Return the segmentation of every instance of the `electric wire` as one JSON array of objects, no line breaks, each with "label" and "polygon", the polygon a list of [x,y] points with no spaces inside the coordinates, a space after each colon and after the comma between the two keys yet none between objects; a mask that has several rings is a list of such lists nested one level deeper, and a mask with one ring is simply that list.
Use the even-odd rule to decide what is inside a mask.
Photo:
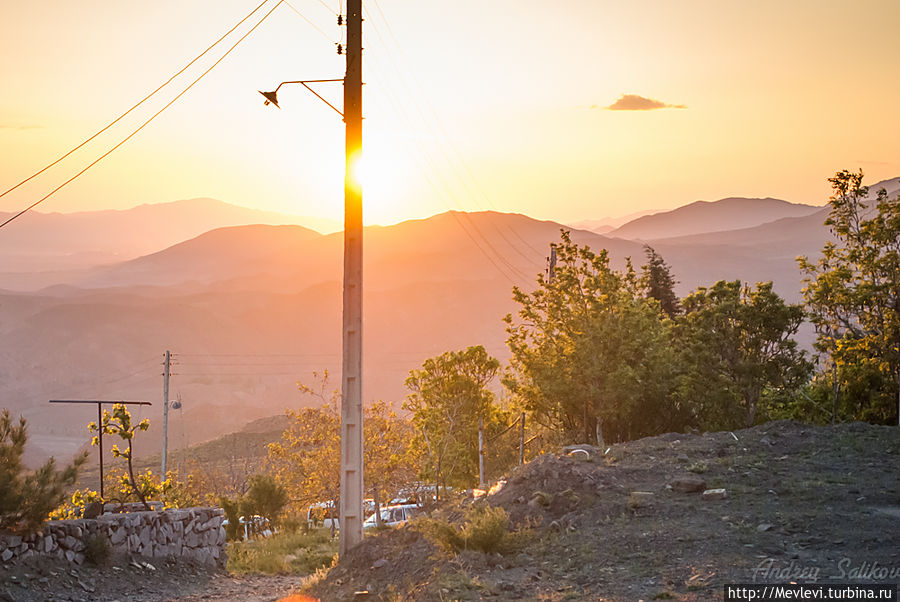
[{"label": "electric wire", "polygon": [[303,19],[318,32],[323,36],[330,42],[333,42],[333,37],[328,34],[311,20],[302,13],[291,3],[287,0],[282,0],[284,4],[290,8],[294,12]]},{"label": "electric wire", "polygon": [[[457,161],[467,173],[469,178],[482,197],[495,211],[499,211],[485,192],[458,150],[439,116],[423,94],[424,103],[443,134],[443,138],[450,147]],[[385,37],[381,33],[370,11],[367,11],[369,23],[381,41],[396,72],[404,75],[409,74],[416,85],[417,90],[421,92],[422,86],[412,69],[401,70]],[[478,204],[476,196],[467,180],[458,169],[451,156],[444,148],[440,148],[446,162],[459,180],[472,200]],[[406,60],[405,56],[402,52],[402,47],[396,37],[385,14],[376,0],[374,0],[374,5],[380,16],[401,57]],[[538,257],[543,258],[545,254],[536,248],[519,234],[515,229],[504,223],[505,228],[511,232],[515,237]],[[520,251],[518,246],[512,243],[492,221],[492,226],[511,248],[528,261],[533,260]],[[416,107],[419,112],[423,123],[438,141],[442,138],[435,133],[421,108],[416,102]],[[416,98],[415,94],[408,95],[415,102]],[[407,86],[409,90],[413,91],[413,86]]]},{"label": "electric wire", "polygon": [[106,131],[148,100],[179,76],[210,51],[261,8],[268,0],[264,0],[260,4],[224,34],[188,63],[163,83],[127,110],[105,126],[57,159],[0,194],[0,199],[59,163],[80,149]]},{"label": "electric wire", "polygon": [[[447,195],[462,213],[450,212],[459,224],[480,248],[481,246],[463,224],[463,219],[469,224],[469,228],[475,231],[485,244],[508,269],[513,274],[519,279],[525,282],[529,282],[530,278],[514,265],[502,254],[494,246],[473,219],[455,199],[450,190],[449,184],[442,174],[424,146],[417,142],[419,152],[416,154],[417,160],[420,156],[429,163],[431,169],[441,180],[448,193]],[[374,19],[370,19],[370,24],[377,37],[381,40],[389,57],[393,62],[394,70],[399,74],[400,70],[393,59],[385,38],[380,32]],[[394,100],[395,95],[385,86],[390,101],[404,116],[404,118],[411,127],[413,122],[399,100]],[[508,239],[503,234],[492,221],[488,221],[509,246],[530,263],[533,260],[525,255]],[[415,104],[421,121],[435,140],[439,139],[419,105]],[[450,160],[445,152],[445,159],[450,167],[467,189],[470,195],[475,199],[466,183]],[[427,173],[424,169],[423,172],[433,189],[435,189]],[[381,71],[376,62],[370,61],[376,71]],[[385,81],[391,81],[386,77],[381,77]],[[482,249],[486,256],[490,258],[488,254]],[[404,97],[411,97],[409,93]],[[518,283],[511,281],[514,285]],[[492,261],[496,267],[496,262]],[[412,89],[406,86],[408,90]]]},{"label": "electric wire", "polygon": [[[417,161],[424,160],[429,164],[430,170],[421,165],[422,173],[429,185],[438,197],[447,205],[447,198],[451,199],[460,211],[449,211],[455,221],[478,249],[498,271],[502,275],[514,286],[522,283],[517,280],[525,282],[529,280],[527,276],[507,260],[491,243],[470,217],[453,197],[448,183],[429,155],[427,149],[419,141],[415,141],[418,151],[415,155]],[[412,127],[412,121],[406,111],[389,89],[385,87],[390,103],[401,113],[408,124]],[[446,196],[438,190],[429,172],[433,172],[440,180],[446,192]],[[372,64],[376,71],[380,71],[376,64]],[[506,269],[500,267],[497,260],[504,265]],[[493,256],[484,247],[493,251]]]},{"label": "electric wire", "polygon": [[69,184],[123,145],[184,95],[197,83],[217,66],[260,25],[265,21],[284,0],[279,0],[265,15],[222,55],[218,60],[191,82],[188,86],[161,109],[145,121],[129,135],[87,166],[46,195],[23,210],[9,218],[0,225],[0,229],[44,201]]}]

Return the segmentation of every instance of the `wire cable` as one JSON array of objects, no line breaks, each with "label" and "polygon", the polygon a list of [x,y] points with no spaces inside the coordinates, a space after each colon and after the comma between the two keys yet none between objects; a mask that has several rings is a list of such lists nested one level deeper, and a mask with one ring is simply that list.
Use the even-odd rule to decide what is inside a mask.
[{"label": "wire cable", "polygon": [[125,138],[87,166],[46,195],[29,206],[0,224],[0,229],[47,199],[76,179],[123,145],[184,95],[197,83],[217,66],[260,25],[265,21],[284,0],[279,0],[267,13],[213,64],[194,80],[181,92],[161,109],[145,121],[141,125]]},{"label": "wire cable", "polygon": [[[291,3],[287,0],[283,0],[283,3],[303,19],[311,26],[322,35],[330,42],[333,42],[333,38],[303,14]],[[331,9],[328,9],[332,12],[335,12]]]},{"label": "wire cable", "polygon": [[41,169],[0,194],[1,198],[59,163],[105,132],[165,87],[210,51],[261,8],[268,0],[264,0],[258,6],[202,52],[162,84],[104,127],[57,159]]}]

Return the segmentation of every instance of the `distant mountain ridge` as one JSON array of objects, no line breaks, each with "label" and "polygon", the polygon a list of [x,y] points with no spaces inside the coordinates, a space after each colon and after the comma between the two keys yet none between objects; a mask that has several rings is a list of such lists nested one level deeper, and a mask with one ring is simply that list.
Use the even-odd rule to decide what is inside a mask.
[{"label": "distant mountain ridge", "polygon": [[636,240],[647,240],[742,229],[759,225],[788,217],[800,217],[820,211],[822,207],[795,203],[773,198],[756,198],[730,197],[714,201],[697,201],[670,211],[660,212],[638,218],[623,225],[609,232],[607,236]]},{"label": "distant mountain ridge", "polygon": [[[327,220],[253,209],[208,198],[195,198],[170,202],[140,205],[129,209],[60,213],[28,212],[4,228],[0,241],[0,273],[9,272],[27,273],[48,270],[76,269],[118,262],[155,252],[219,227],[248,224],[295,224],[330,232],[340,229],[340,224]],[[0,218],[4,219],[12,214],[0,213]]]}]

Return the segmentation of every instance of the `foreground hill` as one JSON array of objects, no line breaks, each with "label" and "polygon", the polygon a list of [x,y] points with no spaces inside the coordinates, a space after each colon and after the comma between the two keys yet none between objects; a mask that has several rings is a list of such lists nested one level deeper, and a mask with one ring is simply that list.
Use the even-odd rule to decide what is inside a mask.
[{"label": "foreground hill", "polygon": [[[895,583],[900,556],[900,532],[895,527],[900,511],[900,484],[888,476],[900,469],[900,428],[855,423],[822,428],[788,421],[770,423],[732,433],[669,434],[612,446],[608,453],[595,449],[587,462],[565,455],[544,455],[512,472],[502,490],[477,503],[505,509],[518,536],[502,556],[473,551],[447,552],[413,525],[368,537],[311,589],[322,600],[350,600],[355,591],[368,590],[372,600],[492,599],[497,600],[721,600],[725,583],[848,582]],[[702,490],[724,488],[725,499],[704,499]],[[443,511],[451,523],[462,521],[461,506]],[[685,491],[693,481],[695,491]]]}]

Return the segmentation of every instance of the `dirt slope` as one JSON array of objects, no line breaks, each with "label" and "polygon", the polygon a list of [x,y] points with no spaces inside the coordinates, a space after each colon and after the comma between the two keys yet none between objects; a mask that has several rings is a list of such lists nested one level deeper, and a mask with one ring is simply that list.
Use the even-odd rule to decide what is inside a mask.
[{"label": "dirt slope", "polygon": [[[720,600],[725,582],[900,582],[900,428],[856,423],[823,428],[783,420],[732,433],[668,434],[613,446],[604,455],[600,449],[586,462],[570,456],[547,454],[513,471],[504,488],[485,501],[505,509],[524,534],[517,548],[502,556],[469,551],[454,555],[439,548],[409,526],[370,536],[307,592],[322,600]],[[248,577],[239,579],[172,564],[146,571],[129,564],[117,569],[78,567],[75,576],[54,567],[0,567],[0,600],[120,600],[124,602],[175,600],[281,600],[298,590],[301,577]],[[726,499],[704,500],[700,492],[678,492],[684,479],[703,479],[706,488],[725,488]],[[444,515],[461,520],[462,507],[445,508]]]},{"label": "dirt slope", "polygon": [[[900,581],[900,480],[900,429],[856,423],[834,427],[817,427],[784,421],[733,432],[688,435],[672,433],[612,447],[607,454],[585,462],[569,457],[548,454],[512,472],[505,487],[486,502],[507,509],[514,523],[535,525],[528,544],[502,558],[468,551],[455,556],[439,550],[409,527],[368,539],[312,591],[323,600],[351,600],[357,591],[369,590],[371,599],[614,600],[660,599],[721,600],[723,583],[760,581],[783,582],[816,576],[820,582],[867,580],[855,577],[879,577],[878,567],[889,570],[887,582]],[[725,488],[727,499],[705,500],[700,492],[681,493],[670,486],[683,476],[706,481],[706,488]]]}]

